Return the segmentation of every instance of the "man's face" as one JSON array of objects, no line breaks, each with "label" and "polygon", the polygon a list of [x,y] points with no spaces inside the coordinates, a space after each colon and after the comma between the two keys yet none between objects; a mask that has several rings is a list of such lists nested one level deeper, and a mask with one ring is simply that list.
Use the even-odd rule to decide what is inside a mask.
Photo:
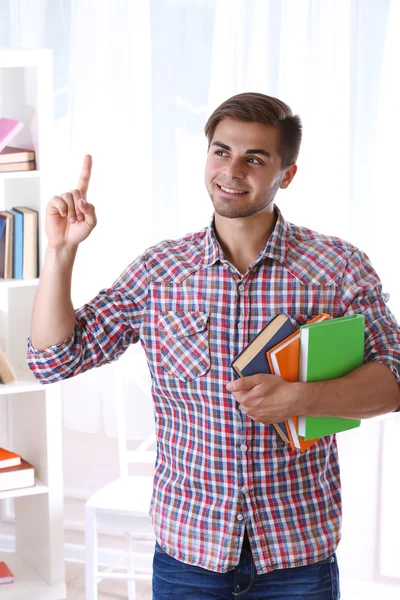
[{"label": "man's face", "polygon": [[279,130],[269,125],[251,122],[243,122],[230,119],[223,119],[217,126],[208,152],[205,173],[205,183],[216,212],[220,216],[228,218],[242,218],[251,216],[261,211],[273,212],[273,200],[279,187],[287,187],[294,175],[296,167],[292,166],[285,171],[281,171],[281,159],[277,151],[279,140]]}]

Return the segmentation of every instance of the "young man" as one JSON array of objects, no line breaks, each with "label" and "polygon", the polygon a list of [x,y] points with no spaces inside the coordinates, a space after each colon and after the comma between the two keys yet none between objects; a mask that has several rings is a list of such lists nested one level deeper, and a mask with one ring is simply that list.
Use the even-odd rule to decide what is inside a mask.
[{"label": "young man", "polygon": [[[271,424],[295,415],[369,417],[396,410],[400,404],[400,329],[385,302],[378,277],[365,254],[347,242],[287,223],[273,201],[278,188],[288,188],[297,172],[296,162],[301,140],[301,123],[286,104],[272,97],[248,93],[229,98],[210,116],[205,128],[209,146],[204,180],[215,209],[210,227],[177,241],[163,241],[132,262],[112,286],[103,290],[93,300],[75,312],[70,297],[71,275],[77,247],[97,225],[94,206],[86,202],[92,159],[86,156],[78,188],[49,201],[46,219],[48,246],[35,302],[28,361],[36,377],[47,384],[117,359],[130,344],[140,341],[146,353],[152,377],[158,448],[151,513],[157,540],[154,559],[153,598],[196,599],[265,599],[330,600],[339,598],[339,579],[335,553],[340,537],[341,511],[339,469],[335,436],[324,437],[303,454],[293,450],[279,439]],[[364,313],[366,320],[365,364],[342,378],[315,383],[289,383],[276,376],[260,374],[235,381],[230,362],[270,319],[285,312],[298,327],[322,311],[336,317],[352,313]]]}]

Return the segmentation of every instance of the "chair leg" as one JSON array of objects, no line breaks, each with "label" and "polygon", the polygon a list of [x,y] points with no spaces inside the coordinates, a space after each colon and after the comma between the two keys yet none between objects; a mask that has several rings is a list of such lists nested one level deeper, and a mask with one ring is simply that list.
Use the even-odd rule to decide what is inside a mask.
[{"label": "chair leg", "polygon": [[86,554],[85,577],[85,584],[86,600],[98,600],[98,591],[96,574],[98,570],[98,553],[97,542],[96,519],[96,515],[94,510],[87,507],[85,510],[85,538]]},{"label": "chair leg", "polygon": [[[134,574],[134,560],[132,546],[132,539],[130,533],[125,533],[125,551],[127,554],[127,570],[129,574]],[[135,581],[135,579],[128,580],[128,600],[136,600],[136,590]]]}]

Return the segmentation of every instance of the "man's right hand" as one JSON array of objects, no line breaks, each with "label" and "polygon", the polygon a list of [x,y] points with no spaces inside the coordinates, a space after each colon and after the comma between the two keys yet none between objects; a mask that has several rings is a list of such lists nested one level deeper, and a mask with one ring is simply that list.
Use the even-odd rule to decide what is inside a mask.
[{"label": "man's right hand", "polygon": [[87,203],[87,193],[90,180],[92,165],[92,157],[86,154],[77,189],[70,192],[61,194],[61,196],[54,196],[47,205],[46,214],[46,232],[49,246],[55,249],[66,248],[66,247],[75,248],[85,239],[88,237],[96,225],[97,222],[94,205]]}]

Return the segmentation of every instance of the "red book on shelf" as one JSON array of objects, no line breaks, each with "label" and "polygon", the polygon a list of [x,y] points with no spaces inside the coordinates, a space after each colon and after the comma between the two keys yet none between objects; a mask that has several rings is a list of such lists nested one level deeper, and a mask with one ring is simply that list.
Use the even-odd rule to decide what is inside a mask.
[{"label": "red book on shelf", "polygon": [[10,141],[20,132],[24,125],[21,121],[12,119],[4,118],[0,118],[0,151],[7,146]]},{"label": "red book on shelf", "polygon": [[5,562],[0,562],[0,584],[2,584],[13,583],[14,579],[13,573],[11,571]]}]

